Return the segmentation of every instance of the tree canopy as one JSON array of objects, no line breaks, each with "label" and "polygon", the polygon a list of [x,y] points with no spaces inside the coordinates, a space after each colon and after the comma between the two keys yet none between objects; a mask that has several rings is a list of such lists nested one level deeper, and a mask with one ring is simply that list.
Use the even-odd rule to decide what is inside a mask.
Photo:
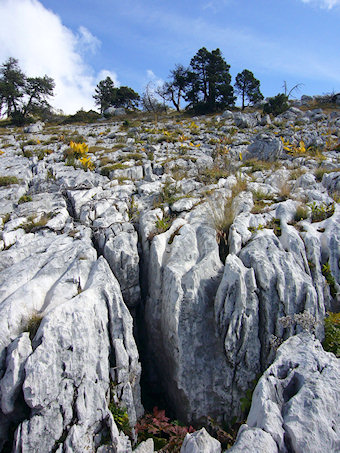
[{"label": "tree canopy", "polygon": [[184,98],[188,103],[187,107],[201,113],[208,112],[213,112],[234,105],[235,99],[229,71],[230,67],[223,58],[220,49],[216,49],[210,52],[205,47],[201,47],[191,60],[188,69],[181,65],[176,65],[175,69],[170,72],[170,80],[163,85],[158,93],[166,100],[171,102],[179,112],[181,99]]},{"label": "tree canopy", "polygon": [[260,81],[255,78],[253,73],[245,68],[241,73],[237,74],[236,78],[235,89],[237,93],[241,95],[242,101],[242,111],[245,106],[245,100],[247,99],[250,104],[254,104],[259,101],[263,99],[263,95],[260,91]]},{"label": "tree canopy", "polygon": [[25,122],[30,114],[35,114],[40,113],[45,110],[49,110],[50,106],[47,101],[48,97],[53,96],[53,92],[55,84],[53,79],[46,75],[42,77],[27,77],[20,68],[17,59],[10,57],[6,62],[1,65],[0,70],[0,116],[4,113],[1,111],[5,108],[4,114],[13,119],[15,123],[19,124]]},{"label": "tree canopy", "polygon": [[223,58],[221,52],[218,48],[210,52],[203,46],[191,60],[188,72],[188,81],[186,93],[186,99],[192,106],[194,110],[212,112],[234,105],[235,99],[229,71],[230,67]]},{"label": "tree canopy", "polygon": [[132,109],[137,108],[140,98],[139,94],[135,92],[132,88],[126,86],[122,86],[118,88],[114,87],[114,83],[109,76],[104,80],[100,81],[95,89],[95,94],[92,96],[95,100],[96,105],[100,106],[100,112],[102,113],[108,108],[112,106],[117,108],[121,107],[128,108]]}]

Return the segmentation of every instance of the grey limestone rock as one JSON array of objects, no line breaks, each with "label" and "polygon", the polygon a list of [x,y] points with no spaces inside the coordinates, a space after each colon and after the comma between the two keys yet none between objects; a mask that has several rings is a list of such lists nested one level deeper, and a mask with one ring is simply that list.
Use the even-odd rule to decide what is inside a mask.
[{"label": "grey limestone rock", "polygon": [[273,136],[265,134],[259,134],[255,139],[253,143],[249,145],[247,149],[247,153],[249,157],[253,157],[259,159],[269,161],[273,161],[277,159],[281,156],[283,150],[283,146],[281,140]]},{"label": "grey limestone rock", "polygon": [[128,307],[134,307],[139,303],[140,299],[139,272],[139,257],[137,248],[138,238],[136,231],[127,233],[129,232],[122,231],[115,236],[111,235],[105,243],[103,250],[103,254],[110,266],[120,285],[124,300]]},{"label": "grey limestone rock", "polygon": [[234,114],[234,121],[236,126],[242,129],[255,127],[261,119],[260,115],[256,113],[242,113],[238,112]]},{"label": "grey limestone rock", "polygon": [[140,444],[134,451],[136,453],[154,453],[154,442],[152,438],[150,438]]},{"label": "grey limestone rock", "polygon": [[221,417],[224,411],[222,407],[225,396],[223,389],[225,385],[224,372],[225,362],[222,345],[216,335],[213,313],[213,300],[221,277],[222,265],[219,258],[214,229],[201,223],[190,225],[178,219],[167,232],[154,237],[151,244],[149,258],[149,288],[146,306],[146,320],[151,351],[158,359],[158,369],[167,392],[180,417],[187,420],[197,420],[209,414],[214,417]]},{"label": "grey limestone rock", "polygon": [[[27,243],[17,244],[7,251],[8,258],[7,265],[1,272],[0,303],[1,334],[0,343],[1,408],[3,413],[10,413],[12,423],[17,424],[13,452],[41,452],[52,451],[59,442],[63,443],[65,451],[80,452],[99,446],[100,436],[109,433],[113,443],[121,453],[131,451],[130,442],[118,431],[108,407],[110,396],[110,382],[114,382],[116,403],[126,406],[132,427],[142,412],[139,385],[140,368],[137,351],[132,332],[132,319],[122,299],[120,288],[104,258],[96,259],[96,251],[84,237],[80,242],[67,236],[50,233],[44,236],[34,233]],[[21,334],[34,312],[42,318],[39,329],[29,337],[27,333]],[[17,397],[22,390],[24,405],[32,410],[31,415],[23,421]],[[0,444],[6,439],[6,425],[0,424],[3,432]],[[42,436],[42,432],[49,434]]]},{"label": "grey limestone rock", "polygon": [[45,125],[44,123],[39,121],[39,122],[32,124],[24,128],[24,132],[27,133],[38,133],[42,131]]},{"label": "grey limestone rock", "polygon": [[326,449],[333,452],[339,451],[340,447],[339,417],[340,391],[339,384],[340,360],[330,353],[325,352],[320,343],[307,333],[302,333],[288,339],[278,350],[275,360],[260,379],[254,391],[250,412],[245,426],[240,431],[236,442],[230,452],[253,451],[273,453],[287,453],[293,451],[297,453],[318,453]]},{"label": "grey limestone rock", "polygon": [[180,451],[182,453],[221,453],[221,445],[219,441],[210,436],[204,428],[191,434],[188,433],[185,438]]}]

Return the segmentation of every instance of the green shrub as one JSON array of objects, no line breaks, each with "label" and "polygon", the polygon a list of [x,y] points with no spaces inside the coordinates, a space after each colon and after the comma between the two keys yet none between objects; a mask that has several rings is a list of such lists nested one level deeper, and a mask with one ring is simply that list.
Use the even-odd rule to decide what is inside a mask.
[{"label": "green shrub", "polygon": [[221,261],[224,263],[228,252],[228,240],[229,230],[235,218],[235,212],[232,205],[233,198],[227,198],[229,199],[219,200],[216,202],[210,202],[210,209],[213,225],[216,231],[216,238],[219,248],[219,253]]},{"label": "green shrub", "polygon": [[333,352],[339,359],[340,355],[340,313],[334,313],[328,312],[327,315],[328,315],[324,320],[325,338],[323,342],[323,346],[325,350],[329,352]]},{"label": "green shrub", "polygon": [[312,212],[311,216],[312,222],[318,222],[326,219],[332,216],[335,210],[335,204],[333,203],[330,204],[322,203],[318,205],[318,204],[314,202],[307,205],[311,208]]},{"label": "green shrub", "polygon": [[69,124],[81,122],[82,123],[90,123],[95,122],[100,118],[100,114],[92,110],[87,111],[87,112],[83,110],[79,110],[76,114],[68,116],[63,120],[62,124]]},{"label": "green shrub", "polygon": [[125,434],[131,438],[132,438],[132,433],[129,418],[127,411],[125,407],[123,408],[119,407],[114,401],[111,401],[108,407],[111,412],[115,422],[118,428]]},{"label": "green shrub", "polygon": [[32,201],[32,197],[29,195],[24,195],[18,200],[18,204],[20,204]]},{"label": "green shrub", "polygon": [[285,94],[281,93],[273,97],[269,98],[268,102],[263,106],[263,112],[269,114],[273,113],[272,114],[276,116],[286,111],[289,107],[288,102],[288,98]]},{"label": "green shrub", "polygon": [[277,237],[281,236],[281,230],[280,219],[276,218],[273,218],[266,226],[266,228],[273,229],[274,233]]},{"label": "green shrub", "polygon": [[166,231],[170,228],[172,221],[171,217],[169,216],[165,216],[165,217],[157,219],[156,224],[157,233],[155,234],[159,234],[162,233]]}]

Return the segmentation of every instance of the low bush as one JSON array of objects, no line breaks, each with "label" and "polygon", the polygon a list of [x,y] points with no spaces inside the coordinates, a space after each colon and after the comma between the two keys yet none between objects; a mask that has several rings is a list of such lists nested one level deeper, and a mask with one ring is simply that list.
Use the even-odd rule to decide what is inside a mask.
[{"label": "low bush", "polygon": [[335,203],[328,204],[324,203],[318,204],[314,202],[307,205],[311,208],[312,213],[311,216],[312,222],[319,222],[326,219],[330,217],[334,214],[335,208]]},{"label": "low bush", "polygon": [[276,116],[288,110],[289,106],[288,102],[288,98],[285,94],[281,93],[273,97],[269,98],[268,102],[263,106],[263,112],[268,114],[272,114]]}]

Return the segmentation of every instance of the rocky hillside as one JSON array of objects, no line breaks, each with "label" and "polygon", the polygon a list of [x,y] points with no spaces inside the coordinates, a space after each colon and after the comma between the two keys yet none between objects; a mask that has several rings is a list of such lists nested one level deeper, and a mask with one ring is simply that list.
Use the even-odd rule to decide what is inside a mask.
[{"label": "rocky hillside", "polygon": [[[322,348],[325,312],[340,312],[340,111],[303,110],[293,107],[274,119],[257,113],[225,112],[221,115],[190,118],[173,114],[156,119],[141,115],[102,121],[90,125],[48,126],[38,123],[23,130],[7,127],[0,130],[0,452],[34,453],[132,452],[136,445],[135,424],[143,414],[140,379],[142,375],[142,392],[157,405],[157,394],[180,421],[209,429],[209,419],[221,425],[246,416],[244,401],[256,384],[249,416],[230,452],[340,452],[339,410],[340,404],[339,359]],[[221,444],[203,428],[186,436],[180,452],[221,452]],[[152,453],[156,447],[151,439],[139,445],[136,451]]]}]

